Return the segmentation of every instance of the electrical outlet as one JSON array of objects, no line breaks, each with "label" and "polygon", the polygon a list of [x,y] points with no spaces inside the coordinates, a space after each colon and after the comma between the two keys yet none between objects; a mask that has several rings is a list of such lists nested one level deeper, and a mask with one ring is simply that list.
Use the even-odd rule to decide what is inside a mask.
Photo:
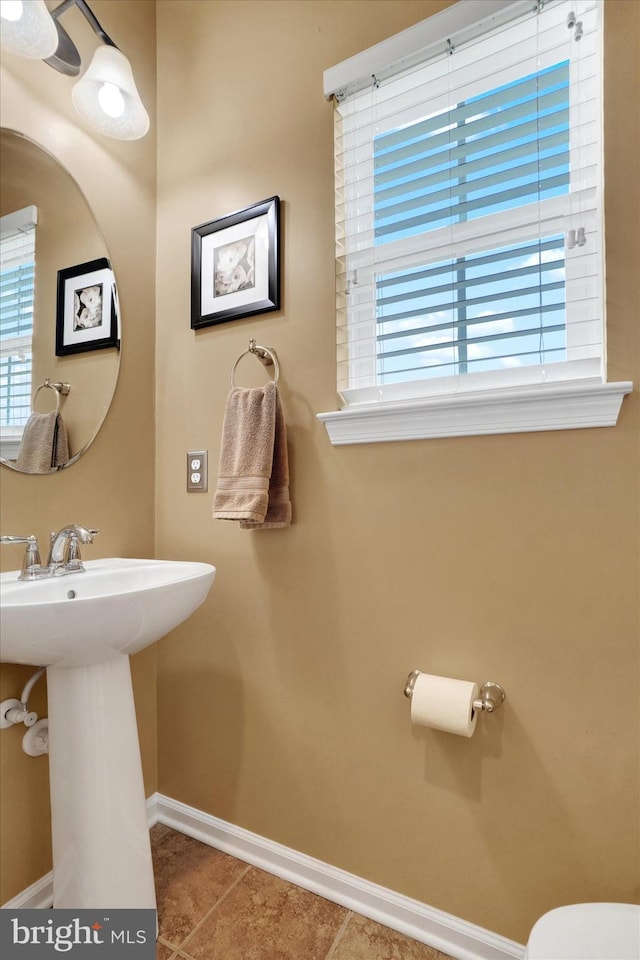
[{"label": "electrical outlet", "polygon": [[193,451],[187,453],[187,492],[207,492],[208,483],[207,450],[203,451]]}]

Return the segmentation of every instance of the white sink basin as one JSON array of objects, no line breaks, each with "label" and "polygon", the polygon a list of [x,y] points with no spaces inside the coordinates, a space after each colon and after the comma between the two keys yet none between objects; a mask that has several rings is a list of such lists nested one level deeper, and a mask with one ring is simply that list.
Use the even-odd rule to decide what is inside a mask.
[{"label": "white sink basin", "polygon": [[0,575],[0,661],[48,666],[73,666],[101,662],[117,653],[132,654],[161,638],[190,615],[206,598],[215,575],[215,567],[207,563],[117,558],[85,561],[85,572],[34,581],[17,581],[18,570]]}]

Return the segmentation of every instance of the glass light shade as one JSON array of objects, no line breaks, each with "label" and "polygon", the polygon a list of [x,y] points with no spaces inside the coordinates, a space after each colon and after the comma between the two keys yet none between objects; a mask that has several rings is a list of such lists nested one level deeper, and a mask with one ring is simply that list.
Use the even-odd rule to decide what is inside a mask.
[{"label": "glass light shade", "polygon": [[114,46],[104,45],[98,47],[86,72],[74,85],[72,91],[72,102],[79,115],[94,129],[109,137],[125,140],[139,139],[147,133],[150,123],[148,115],[138,93],[129,61],[123,53]]},{"label": "glass light shade", "polygon": [[3,48],[11,53],[31,59],[45,59],[53,55],[58,47],[58,33],[54,22],[43,0],[0,0],[0,41]]}]

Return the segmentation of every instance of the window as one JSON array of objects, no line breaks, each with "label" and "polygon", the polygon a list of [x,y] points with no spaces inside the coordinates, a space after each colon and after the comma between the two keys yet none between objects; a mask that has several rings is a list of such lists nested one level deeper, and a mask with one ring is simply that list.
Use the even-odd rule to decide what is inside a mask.
[{"label": "window", "polygon": [[0,218],[0,438],[2,442],[2,457],[15,457],[22,432],[31,410],[31,380],[33,317],[35,278],[35,227],[37,220],[37,209],[31,206]]},{"label": "window", "polygon": [[[462,2],[325,73],[325,92],[335,98],[338,388],[347,405],[339,414],[320,414],[331,434],[369,413],[362,440],[400,438],[375,435],[382,408],[387,426],[392,423],[393,404],[413,402],[411,437],[596,425],[558,417],[547,401],[551,398],[613,397],[612,385],[603,388],[604,333],[601,92],[601,0],[545,0],[533,11],[529,2]],[[525,397],[547,405],[546,426],[522,404]],[[513,409],[504,417],[493,390],[511,407],[519,401],[521,428]]]}]

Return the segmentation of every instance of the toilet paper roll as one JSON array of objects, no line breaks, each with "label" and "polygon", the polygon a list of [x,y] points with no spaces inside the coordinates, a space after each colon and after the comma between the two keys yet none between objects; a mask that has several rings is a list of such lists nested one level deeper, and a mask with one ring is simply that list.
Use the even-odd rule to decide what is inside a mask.
[{"label": "toilet paper roll", "polygon": [[475,730],[478,715],[473,708],[473,701],[479,697],[478,685],[474,683],[450,678],[420,673],[416,679],[411,700],[411,720],[414,724],[428,726],[432,728],[471,738]]}]

